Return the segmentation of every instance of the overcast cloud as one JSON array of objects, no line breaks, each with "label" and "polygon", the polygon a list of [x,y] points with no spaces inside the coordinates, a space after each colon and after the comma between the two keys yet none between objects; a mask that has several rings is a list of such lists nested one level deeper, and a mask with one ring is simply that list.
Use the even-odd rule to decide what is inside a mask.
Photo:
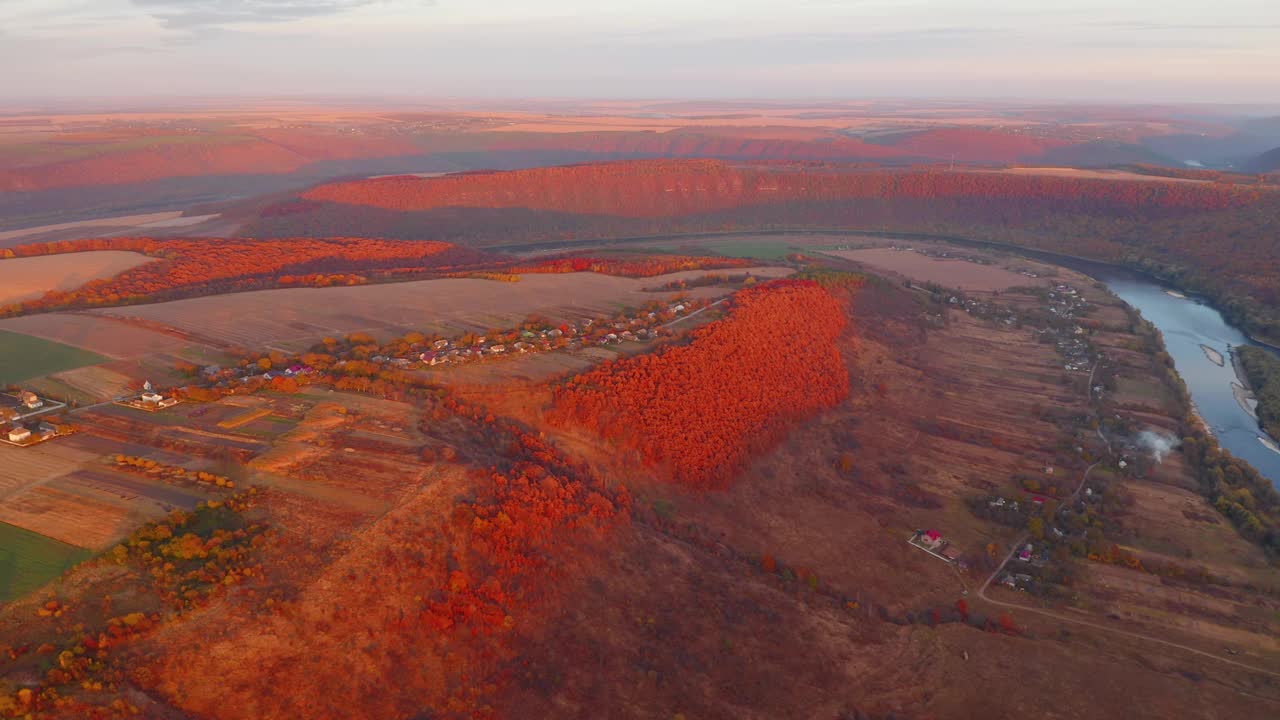
[{"label": "overcast cloud", "polygon": [[251,96],[690,97],[823,98],[959,96],[1269,103],[1280,103],[1280,3],[1273,0],[1111,0],[1081,0],[1059,4],[978,0],[400,0],[0,0],[0,101],[78,97]]}]

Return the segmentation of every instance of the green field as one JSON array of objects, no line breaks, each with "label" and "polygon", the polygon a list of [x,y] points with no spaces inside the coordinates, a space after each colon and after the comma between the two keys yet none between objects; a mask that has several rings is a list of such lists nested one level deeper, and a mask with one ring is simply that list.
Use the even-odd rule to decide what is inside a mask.
[{"label": "green field", "polygon": [[91,557],[92,552],[4,523],[0,523],[0,603],[24,596],[59,576],[70,567]]},{"label": "green field", "polygon": [[16,384],[32,378],[91,365],[107,362],[108,358],[82,349],[26,335],[0,330],[0,385]]},{"label": "green field", "polygon": [[787,255],[797,252],[797,249],[784,242],[780,242],[764,240],[758,241],[750,240],[746,241],[736,240],[736,241],[709,243],[705,247],[715,253],[729,257],[774,260],[784,259]]}]

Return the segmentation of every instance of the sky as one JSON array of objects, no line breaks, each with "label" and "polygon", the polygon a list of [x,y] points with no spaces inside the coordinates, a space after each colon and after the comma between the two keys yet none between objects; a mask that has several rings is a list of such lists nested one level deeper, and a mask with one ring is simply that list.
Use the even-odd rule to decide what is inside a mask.
[{"label": "sky", "polygon": [[767,98],[966,97],[1161,102],[1280,103],[1280,0],[783,0],[0,0],[0,100],[198,97]]}]

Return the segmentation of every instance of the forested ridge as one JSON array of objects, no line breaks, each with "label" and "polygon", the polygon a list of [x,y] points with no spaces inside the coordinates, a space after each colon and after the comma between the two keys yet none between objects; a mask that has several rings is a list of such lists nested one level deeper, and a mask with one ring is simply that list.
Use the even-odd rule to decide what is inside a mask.
[{"label": "forested ridge", "polygon": [[1237,207],[1256,200],[1257,192],[1250,188],[1206,183],[1133,180],[1117,181],[1088,178],[975,171],[915,171],[869,170],[846,171],[820,166],[805,168],[788,165],[744,167],[713,160],[647,160],[528,169],[496,173],[471,173],[432,178],[401,176],[331,183],[304,192],[304,199],[409,211],[449,207],[520,208],[630,217],[676,216],[779,201],[880,197],[923,198],[989,198],[1010,197],[1079,203],[1100,209],[1148,208],[1203,210]]},{"label": "forested ridge", "polygon": [[247,226],[246,231],[270,236],[362,230],[383,237],[434,237],[465,245],[674,234],[690,232],[786,229],[849,229],[932,233],[997,241],[1129,265],[1211,298],[1231,320],[1263,339],[1280,340],[1280,247],[1275,234],[1280,224],[1280,190],[1268,185],[1246,184],[1237,176],[1216,181],[1153,177],[1149,179],[1088,177],[974,170],[858,168],[819,163],[759,163],[746,166],[711,160],[655,160],[597,164],[428,178],[397,177],[328,184],[272,208]]},{"label": "forested ridge", "polygon": [[158,239],[141,237],[91,239],[26,245],[0,252],[0,257],[16,258],[104,250],[129,250],[155,257],[157,261],[134,267],[110,278],[93,280],[74,290],[50,292],[39,298],[0,308],[0,316],[21,314],[68,307],[106,306],[280,286],[323,286],[358,284],[366,279],[355,273],[408,267],[419,270],[476,266],[491,261],[491,256],[440,242],[424,241],[411,242],[356,238],[292,238],[286,241],[262,241],[242,239]]},{"label": "forested ridge", "polygon": [[559,256],[532,261],[463,248],[444,242],[351,238],[295,238],[267,240],[207,238],[193,239],[164,239],[123,237],[37,243],[0,251],[0,260],[107,250],[139,252],[157,259],[108,278],[94,280],[72,290],[48,292],[41,297],[0,307],[0,317],[67,308],[111,306],[277,287],[323,287],[364,284],[373,281],[443,277],[479,277],[517,281],[520,274],[588,272],[638,278],[686,270],[736,268],[758,264],[746,259],[647,254],[594,258]]}]

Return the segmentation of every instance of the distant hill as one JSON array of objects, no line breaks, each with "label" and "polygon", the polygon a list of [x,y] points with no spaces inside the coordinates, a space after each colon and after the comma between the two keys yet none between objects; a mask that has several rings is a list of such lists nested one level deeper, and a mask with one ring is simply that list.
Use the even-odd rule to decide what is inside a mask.
[{"label": "distant hill", "polygon": [[1270,173],[1280,171],[1280,146],[1259,155],[1250,162],[1247,168],[1249,172],[1262,173]]},{"label": "distant hill", "polygon": [[1183,164],[1151,149],[1138,144],[1102,140],[1064,146],[1051,149],[1037,159],[1037,165],[1087,168],[1137,164],[1149,164],[1173,166],[1179,166]]},{"label": "distant hill", "polygon": [[1178,164],[1192,162],[1211,167],[1225,167],[1231,165],[1236,158],[1252,156],[1275,146],[1276,142],[1266,135],[1249,132],[1237,132],[1223,135],[1195,134],[1177,134],[1153,136],[1142,139],[1141,144],[1150,150]]},{"label": "distant hill", "polygon": [[810,228],[932,233],[1008,242],[1136,266],[1213,297],[1234,320],[1267,337],[1280,337],[1280,253],[1271,234],[1280,219],[1280,192],[1248,184],[1201,178],[1210,171],[1170,171],[1137,163],[1130,171],[948,169],[946,164],[912,168],[871,168],[855,164],[766,162],[751,164],[711,160],[642,160],[424,178],[406,176],[327,183],[258,210],[239,232],[252,238],[353,235],[406,239],[433,238],[474,248],[701,232]]}]

